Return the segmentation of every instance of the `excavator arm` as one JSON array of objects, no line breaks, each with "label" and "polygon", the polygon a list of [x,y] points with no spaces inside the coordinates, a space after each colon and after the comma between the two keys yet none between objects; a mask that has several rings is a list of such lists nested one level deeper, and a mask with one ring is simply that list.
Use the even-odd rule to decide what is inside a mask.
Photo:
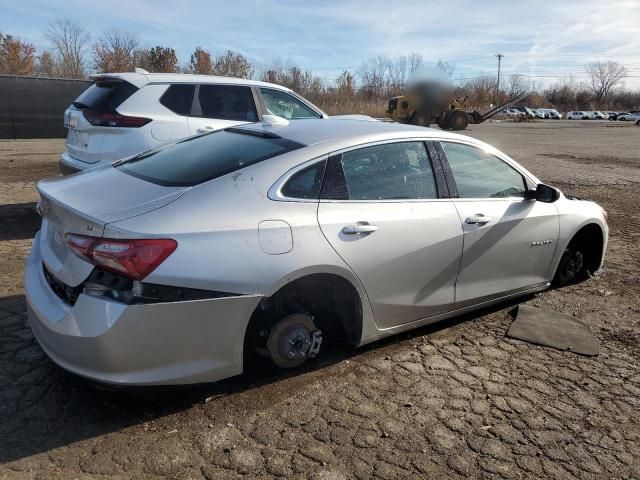
[{"label": "excavator arm", "polygon": [[491,118],[496,115],[503,110],[527,97],[530,94],[527,93],[514,97],[483,114],[477,111],[473,111],[470,115],[470,123],[478,124],[483,122]]}]

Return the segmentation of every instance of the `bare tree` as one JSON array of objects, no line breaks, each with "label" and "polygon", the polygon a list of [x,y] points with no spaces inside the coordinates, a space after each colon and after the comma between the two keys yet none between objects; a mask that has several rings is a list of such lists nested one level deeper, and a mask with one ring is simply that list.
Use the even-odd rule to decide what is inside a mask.
[{"label": "bare tree", "polygon": [[409,61],[408,57],[404,55],[401,55],[393,60],[388,60],[388,78],[389,88],[395,93],[399,93],[405,86],[409,72]]},{"label": "bare tree", "polygon": [[190,63],[188,69],[191,73],[210,75],[213,73],[213,66],[211,58],[210,52],[200,47],[196,47],[190,58]]},{"label": "bare tree", "polygon": [[213,65],[213,70],[216,75],[227,76],[241,78],[250,78],[253,74],[253,67],[245,56],[239,53],[229,50],[225,54],[219,55],[214,58]]},{"label": "bare tree", "polygon": [[389,67],[390,61],[388,57],[382,55],[378,55],[363,62],[359,70],[359,75],[361,80],[362,86],[369,95],[376,96],[385,95],[388,85]]},{"label": "bare tree", "polygon": [[423,59],[422,55],[416,52],[410,52],[407,57],[409,68],[409,74],[413,73],[417,70],[423,66]]},{"label": "bare tree", "polygon": [[356,91],[356,81],[355,76],[351,73],[345,70],[338,76],[335,82],[336,86],[337,93],[340,97],[345,98],[354,98]]},{"label": "bare tree", "polygon": [[441,59],[439,59],[436,65],[439,69],[443,71],[448,77],[452,77],[455,70],[455,64],[450,62],[444,61]]},{"label": "bare tree", "polygon": [[84,78],[87,72],[85,56],[86,56],[88,44],[90,37],[87,31],[83,28],[79,22],[69,19],[60,18],[53,21],[49,26],[45,33],[45,37],[50,41],[60,59],[60,74],[65,77],[72,78]]},{"label": "bare tree", "polygon": [[462,89],[468,97],[469,104],[470,107],[479,109],[488,107],[492,102],[494,97],[496,85],[496,79],[488,75],[484,75],[473,79],[468,80],[462,85]]},{"label": "bare tree", "polygon": [[35,47],[30,43],[25,42],[11,35],[4,35],[0,32],[0,73],[15,75],[31,75],[33,72]]},{"label": "bare tree", "polygon": [[576,100],[576,87],[573,81],[570,79],[566,80],[560,81],[550,86],[545,92],[545,96],[548,102],[550,102],[554,107],[558,108],[562,111],[568,111],[577,109]]},{"label": "bare tree", "polygon": [[36,61],[34,67],[34,75],[42,77],[47,77],[51,78],[60,76],[60,66],[54,54],[50,51],[44,51],[39,55],[37,56]]},{"label": "bare tree", "polygon": [[519,74],[511,75],[507,78],[507,92],[510,98],[518,97],[525,94],[531,90],[531,85],[529,80],[525,77]]},{"label": "bare tree", "polygon": [[592,108],[594,99],[592,91],[584,86],[580,86],[575,95],[576,104],[578,109],[590,110]]},{"label": "bare tree", "polygon": [[620,82],[627,72],[626,68],[622,65],[616,62],[610,61],[605,62],[598,62],[590,63],[585,66],[585,70],[590,78],[590,89],[593,93],[597,102],[601,103],[607,99],[614,89]]},{"label": "bare tree", "polygon": [[630,91],[632,90],[623,90],[614,93],[612,101],[615,109],[620,110],[627,110],[625,111],[634,110],[640,110],[640,90]]},{"label": "bare tree", "polygon": [[139,38],[136,33],[119,30],[114,28],[104,31],[102,36],[93,46],[92,51],[94,63],[94,68],[99,72],[117,72],[130,71],[135,68],[135,53],[138,48],[140,43]]}]

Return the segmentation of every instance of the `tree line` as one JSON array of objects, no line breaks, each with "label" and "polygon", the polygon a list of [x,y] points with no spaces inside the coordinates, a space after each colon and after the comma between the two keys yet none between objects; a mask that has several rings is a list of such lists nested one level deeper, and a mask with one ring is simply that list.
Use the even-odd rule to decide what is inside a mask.
[{"label": "tree line", "polygon": [[[306,97],[329,113],[361,113],[379,116],[384,114],[387,99],[403,93],[407,80],[413,72],[425,67],[426,63],[422,55],[414,52],[392,58],[380,55],[364,60],[355,72],[344,70],[334,81],[329,81],[288,61],[274,60],[265,65],[252,64],[246,56],[230,50],[215,54],[201,46],[197,46],[186,62],[181,64],[174,49],[168,46],[145,47],[137,33],[112,28],[105,30],[94,42],[85,28],[76,20],[60,18],[51,22],[44,33],[48,48],[38,52],[31,42],[0,32],[0,74],[57,78],[85,79],[92,72],[124,72],[139,67],[151,72],[176,72],[251,78],[284,85]],[[522,103],[529,106],[555,108],[561,111],[602,109],[607,110],[631,110],[640,108],[640,92],[622,88],[622,82],[628,72],[623,65],[612,61],[591,63],[584,66],[587,81],[580,81],[570,78],[561,79],[550,85],[539,85],[522,75],[509,75],[501,79],[499,92],[495,73],[456,81],[456,95],[467,96],[469,108],[486,109],[491,105],[526,93],[530,94]],[[439,59],[435,67],[452,79],[456,65]]]}]

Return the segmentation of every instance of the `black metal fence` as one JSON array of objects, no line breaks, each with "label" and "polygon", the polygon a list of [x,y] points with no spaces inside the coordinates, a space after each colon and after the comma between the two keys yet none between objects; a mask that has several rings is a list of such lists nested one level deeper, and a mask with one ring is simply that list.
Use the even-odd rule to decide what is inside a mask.
[{"label": "black metal fence", "polygon": [[51,138],[66,137],[66,130],[63,125],[63,114],[66,109],[91,83],[91,81],[10,76],[0,75],[0,139]]}]

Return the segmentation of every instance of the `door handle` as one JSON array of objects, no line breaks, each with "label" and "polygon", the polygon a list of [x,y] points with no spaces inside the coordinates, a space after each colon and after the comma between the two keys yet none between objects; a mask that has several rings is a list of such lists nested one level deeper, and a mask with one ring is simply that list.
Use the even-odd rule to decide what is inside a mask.
[{"label": "door handle", "polygon": [[204,127],[198,128],[196,129],[196,133],[198,134],[202,134],[210,132],[214,130],[214,127],[209,125]]},{"label": "door handle", "polygon": [[482,213],[478,213],[468,218],[465,221],[465,223],[470,224],[477,224],[482,225],[490,222],[491,221],[491,217],[486,216]]},{"label": "door handle", "polygon": [[374,232],[378,230],[378,228],[376,225],[372,225],[367,222],[357,222],[356,224],[352,225],[345,226],[342,230],[343,234],[351,235],[355,235],[366,234]]}]

